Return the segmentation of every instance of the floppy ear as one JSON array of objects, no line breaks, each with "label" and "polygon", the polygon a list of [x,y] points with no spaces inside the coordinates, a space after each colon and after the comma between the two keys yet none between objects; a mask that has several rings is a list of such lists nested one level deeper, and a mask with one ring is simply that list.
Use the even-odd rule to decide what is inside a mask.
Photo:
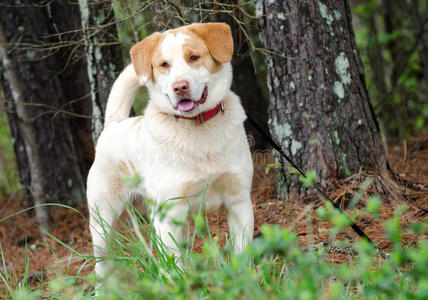
[{"label": "floppy ear", "polygon": [[138,43],[133,46],[130,51],[131,59],[136,73],[140,79],[140,83],[143,85],[151,78],[152,74],[152,59],[153,53],[156,47],[161,40],[162,34],[155,32]]},{"label": "floppy ear", "polygon": [[208,48],[213,58],[222,63],[230,62],[232,58],[234,48],[232,35],[231,33],[230,26],[225,23],[197,23],[189,26],[189,30],[197,35],[204,41]]}]

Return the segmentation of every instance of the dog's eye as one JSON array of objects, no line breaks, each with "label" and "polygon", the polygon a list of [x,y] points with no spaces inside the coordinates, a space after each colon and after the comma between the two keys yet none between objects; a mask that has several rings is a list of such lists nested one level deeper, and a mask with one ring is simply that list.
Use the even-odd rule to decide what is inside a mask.
[{"label": "dog's eye", "polygon": [[163,62],[160,66],[163,68],[168,68],[169,66],[170,65],[166,62]]},{"label": "dog's eye", "polygon": [[200,57],[195,55],[191,55],[193,56],[190,56],[189,60],[190,62],[194,62],[198,60]]}]

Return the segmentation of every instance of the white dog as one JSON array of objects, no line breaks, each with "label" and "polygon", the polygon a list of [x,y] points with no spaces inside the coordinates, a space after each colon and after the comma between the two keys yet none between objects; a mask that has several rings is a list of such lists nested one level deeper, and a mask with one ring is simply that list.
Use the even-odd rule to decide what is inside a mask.
[{"label": "white dog", "polygon": [[[173,220],[185,220],[190,209],[200,209],[202,192],[207,187],[203,208],[207,212],[217,211],[222,205],[228,210],[228,222],[236,252],[241,252],[253,236],[254,219],[250,195],[253,170],[252,160],[243,125],[246,116],[238,96],[231,91],[232,71],[230,62],[233,54],[233,41],[229,26],[223,23],[205,23],[186,26],[151,35],[131,48],[132,64],[123,71],[114,84],[107,104],[105,127],[97,143],[95,160],[88,175],[87,196],[90,213],[90,227],[93,240],[95,257],[105,255],[105,242],[99,216],[111,226],[116,216],[121,215],[132,194],[138,193],[144,198],[152,199],[156,206],[172,198],[185,197],[173,200],[173,206],[162,219],[154,213],[153,222],[156,232],[167,247],[173,251],[178,252],[170,233],[177,242],[182,239],[184,229]],[[150,100],[143,116],[128,118],[137,91],[141,85],[147,85]],[[131,177],[137,173],[142,180],[138,188],[131,188],[121,180],[125,177]],[[105,263],[99,262],[95,269],[98,274],[105,272]]]}]

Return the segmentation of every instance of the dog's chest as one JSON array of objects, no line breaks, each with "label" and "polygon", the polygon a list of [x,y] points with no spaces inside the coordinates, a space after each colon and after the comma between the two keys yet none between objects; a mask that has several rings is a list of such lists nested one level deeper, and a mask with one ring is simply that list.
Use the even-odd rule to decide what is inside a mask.
[{"label": "dog's chest", "polygon": [[157,202],[161,202],[171,198],[184,197],[189,204],[193,207],[198,207],[201,202],[204,194],[204,206],[208,211],[215,210],[223,203],[224,197],[238,193],[239,185],[233,174],[227,171],[229,164],[221,153],[211,153],[202,155],[193,153],[192,155],[180,153],[173,151],[159,151],[154,157],[153,155],[142,171],[144,175],[143,182],[147,196]]},{"label": "dog's chest", "polygon": [[208,177],[185,181],[180,184],[177,188],[178,198],[182,197],[183,201],[195,211],[198,211],[202,204],[204,212],[210,213],[218,211],[222,205],[227,203],[228,199],[239,194],[242,187],[234,174],[230,173],[223,173],[221,174],[212,174]]}]

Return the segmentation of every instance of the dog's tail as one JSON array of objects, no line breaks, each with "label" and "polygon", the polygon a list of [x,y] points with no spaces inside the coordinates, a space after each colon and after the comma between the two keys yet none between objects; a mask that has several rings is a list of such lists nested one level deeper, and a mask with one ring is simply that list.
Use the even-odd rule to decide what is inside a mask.
[{"label": "dog's tail", "polygon": [[120,121],[129,117],[130,111],[136,95],[140,86],[139,78],[135,72],[134,68],[132,63],[125,68],[119,76],[114,83],[108,99],[106,110],[105,117],[104,127],[106,127],[111,123],[115,121]]}]

